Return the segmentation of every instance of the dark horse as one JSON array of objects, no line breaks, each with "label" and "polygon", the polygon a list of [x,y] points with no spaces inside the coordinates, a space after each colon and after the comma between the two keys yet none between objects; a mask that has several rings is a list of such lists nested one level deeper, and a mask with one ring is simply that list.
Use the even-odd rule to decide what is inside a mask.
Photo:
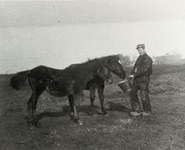
[{"label": "dark horse", "polygon": [[37,101],[42,92],[46,90],[48,93],[54,96],[59,97],[68,96],[69,101],[71,110],[71,116],[73,120],[81,125],[82,123],[79,118],[78,112],[76,106],[78,106],[80,102],[80,99],[82,92],[85,88],[88,82],[93,79],[97,77],[98,77],[107,82],[111,84],[113,80],[111,75],[110,72],[105,64],[105,60],[100,58],[101,59],[96,59],[80,64],[79,64],[75,67],[68,67],[62,70],[55,69],[44,66],[39,66],[31,70],[20,72],[13,76],[10,83],[13,88],[17,90],[18,90],[22,87],[28,77],[28,79],[32,90],[32,94],[30,98],[27,103],[28,116],[28,120],[27,122],[32,124],[36,126],[38,126],[38,120],[36,114],[36,109]]},{"label": "dark horse", "polygon": [[[107,114],[107,113],[104,106],[104,80],[101,78],[97,76],[95,78],[87,82],[87,84],[85,88],[85,90],[89,90],[90,92],[90,108],[89,115],[93,115],[94,112],[93,112],[95,96],[96,89],[98,92],[98,94],[101,106],[102,114],[103,115]],[[116,75],[122,79],[125,79],[126,75],[126,74],[121,63],[121,57],[118,55],[112,55],[104,57],[100,58],[103,60],[104,64],[108,69],[108,70],[112,72]],[[78,64],[74,64],[69,67],[78,67]]]}]

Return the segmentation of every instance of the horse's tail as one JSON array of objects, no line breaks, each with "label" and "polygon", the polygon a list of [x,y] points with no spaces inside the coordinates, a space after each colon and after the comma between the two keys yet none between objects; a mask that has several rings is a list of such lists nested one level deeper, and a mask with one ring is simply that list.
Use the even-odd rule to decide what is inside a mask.
[{"label": "horse's tail", "polygon": [[10,83],[11,87],[17,90],[19,90],[24,84],[27,78],[29,73],[31,72],[29,70],[27,71],[20,72],[14,75],[11,79]]}]

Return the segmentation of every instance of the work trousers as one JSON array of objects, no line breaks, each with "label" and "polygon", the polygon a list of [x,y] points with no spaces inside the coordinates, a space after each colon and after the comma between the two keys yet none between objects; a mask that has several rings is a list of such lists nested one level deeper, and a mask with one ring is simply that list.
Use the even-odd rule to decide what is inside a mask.
[{"label": "work trousers", "polygon": [[[151,104],[149,96],[149,76],[148,79],[143,81],[140,81],[136,79],[134,79],[132,85],[132,89],[129,93],[130,100],[131,106],[133,111],[137,111],[139,112],[143,111],[147,112],[151,112]],[[141,100],[141,104],[138,97],[138,91],[140,91]]]}]

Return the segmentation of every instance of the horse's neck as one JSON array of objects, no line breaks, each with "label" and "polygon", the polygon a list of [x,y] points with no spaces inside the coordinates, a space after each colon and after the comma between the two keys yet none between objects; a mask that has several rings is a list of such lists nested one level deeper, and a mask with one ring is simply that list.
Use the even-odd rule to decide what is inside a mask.
[{"label": "horse's neck", "polygon": [[88,68],[84,70],[86,71],[87,69],[88,73],[87,71],[89,79],[90,80],[91,80],[99,75],[97,74],[99,73],[97,73],[99,69],[102,69],[102,65],[101,64],[96,62],[97,63],[90,62],[86,64],[85,68]]}]

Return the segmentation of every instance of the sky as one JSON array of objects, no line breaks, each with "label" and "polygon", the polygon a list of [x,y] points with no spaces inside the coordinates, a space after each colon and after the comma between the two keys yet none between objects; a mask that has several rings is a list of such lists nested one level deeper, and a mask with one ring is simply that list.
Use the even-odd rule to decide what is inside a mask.
[{"label": "sky", "polygon": [[79,1],[71,0],[69,1],[12,1],[6,2],[0,1],[0,74],[7,73],[13,73],[33,68],[39,65],[45,65],[56,68],[62,69],[73,63],[81,63],[89,59],[110,55],[119,54],[134,56],[138,56],[138,52],[136,50],[136,45],[141,43],[146,45],[146,50],[149,55],[153,57],[167,54],[168,53],[180,53],[185,57],[185,0],[138,0],[100,0],[102,1],[84,0]]}]

